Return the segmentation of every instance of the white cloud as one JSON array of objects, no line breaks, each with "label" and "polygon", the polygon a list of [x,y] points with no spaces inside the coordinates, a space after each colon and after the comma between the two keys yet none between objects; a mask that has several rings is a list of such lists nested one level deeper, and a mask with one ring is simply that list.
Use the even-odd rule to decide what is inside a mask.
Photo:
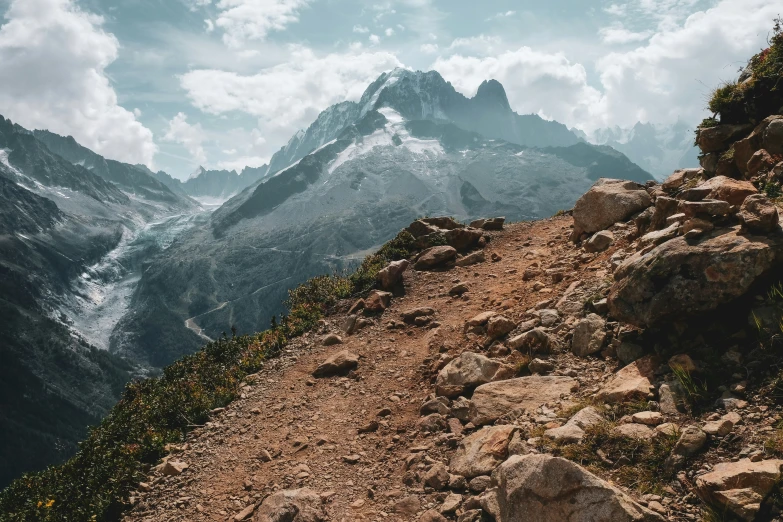
[{"label": "white cloud", "polygon": [[[672,122],[678,119],[696,123],[704,114],[705,101],[711,88],[723,81],[737,77],[737,69],[766,44],[766,38],[774,17],[783,10],[783,0],[723,0],[711,9],[694,13],[674,29],[668,29],[668,19],[664,16],[664,27],[651,37],[647,44],[630,51],[610,53],[598,61],[597,67],[607,102],[605,119],[613,124],[630,125],[637,121]],[[673,0],[658,0],[658,4],[676,4]],[[672,11],[682,6],[670,5]]]},{"label": "white cloud", "polygon": [[26,127],[45,129],[61,134],[71,135],[84,146],[113,159],[152,166],[156,148],[151,131],[142,125],[131,112],[118,105],[117,97],[104,69],[117,58],[119,44],[116,38],[102,29],[103,18],[81,10],[70,0],[13,0],[5,16],[6,22],[0,29],[0,113]]},{"label": "white cloud", "polygon": [[495,14],[487,18],[486,21],[499,20],[500,20],[511,17],[515,15],[516,15],[516,11],[510,10],[509,11],[501,12]]},{"label": "white cloud", "polygon": [[194,125],[187,123],[187,117],[184,113],[180,112],[169,122],[169,126],[167,131],[163,138],[165,140],[183,145],[195,162],[201,165],[206,164],[207,160],[206,154],[202,145],[206,141],[207,137],[200,123]]},{"label": "white cloud", "polygon": [[205,19],[204,21],[205,25],[205,30],[207,33],[211,33],[215,30],[215,26],[213,21],[209,19]]},{"label": "white cloud", "polygon": [[463,50],[481,54],[489,54],[494,52],[501,43],[501,37],[489,36],[482,34],[474,37],[462,38],[455,39],[448,48],[449,51]]},{"label": "white cloud", "polygon": [[217,6],[220,11],[215,25],[224,31],[223,42],[230,47],[240,47],[248,40],[264,40],[270,31],[282,31],[290,24],[298,22],[300,10],[307,6],[310,0],[219,0]]},{"label": "white cloud", "polygon": [[372,45],[378,45],[380,42],[380,37],[377,35],[373,34],[369,36],[369,40]]},{"label": "white cloud", "polygon": [[359,25],[354,25],[353,30],[354,33],[366,34],[370,31],[367,27]]},{"label": "white cloud", "polygon": [[242,112],[259,118],[259,129],[269,142],[265,150],[272,150],[286,142],[294,131],[310,124],[320,111],[332,104],[349,99],[358,99],[369,84],[383,72],[401,65],[396,56],[387,52],[355,52],[318,56],[310,48],[292,47],[290,57],[285,63],[265,69],[254,75],[242,75],[232,72],[217,70],[195,70],[180,76],[180,82],[195,107],[212,114],[226,114],[232,112]]},{"label": "white cloud", "polygon": [[593,118],[603,105],[602,93],[587,84],[587,72],[581,64],[571,62],[561,53],[551,54],[539,52],[526,46],[514,51],[507,51],[495,56],[480,58],[457,55],[436,60],[432,68],[438,71],[459,90],[467,95],[472,96],[482,81],[495,78],[505,86],[512,108],[521,113],[542,113],[563,123],[572,124]]},{"label": "white cloud", "polygon": [[185,0],[188,5],[191,11],[195,11],[199,8],[207,6],[211,4],[213,0]]},{"label": "white cloud", "polygon": [[611,26],[599,29],[599,35],[604,43],[609,44],[626,44],[644,41],[651,37],[654,32],[650,31],[634,32],[624,28],[622,24],[615,24]]},{"label": "white cloud", "polygon": [[439,51],[439,46],[436,44],[432,44],[426,43],[428,44],[422,44],[420,47],[420,51],[425,54],[435,54]]},{"label": "white cloud", "polygon": [[390,27],[385,30],[385,35],[388,37],[390,37],[394,35],[395,33],[394,29]]},{"label": "white cloud", "polygon": [[612,4],[605,8],[604,9],[605,12],[611,15],[619,17],[625,16],[627,12],[627,4]]}]

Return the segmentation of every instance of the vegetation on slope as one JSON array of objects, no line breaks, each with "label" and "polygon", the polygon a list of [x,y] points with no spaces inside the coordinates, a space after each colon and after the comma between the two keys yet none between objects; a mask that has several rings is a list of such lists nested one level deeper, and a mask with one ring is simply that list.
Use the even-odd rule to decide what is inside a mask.
[{"label": "vegetation on slope", "polygon": [[28,474],[17,480],[0,494],[0,520],[17,522],[48,521],[116,521],[128,506],[128,496],[145,477],[150,467],[164,455],[166,444],[181,443],[189,430],[207,420],[210,410],[226,405],[238,396],[240,383],[248,375],[258,371],[265,360],[278,354],[292,339],[314,328],[327,309],[341,299],[362,293],[374,287],[377,272],[391,261],[411,256],[414,251],[413,238],[408,232],[402,232],[373,255],[369,256],[352,275],[318,276],[290,292],[290,313],[268,330],[254,335],[225,337],[208,344],[195,354],[187,356],[166,368],[161,377],[133,382],[127,385],[120,401],[97,427],[93,428],[75,456],[61,466],[53,466],[41,472]]},{"label": "vegetation on slope", "polygon": [[[753,56],[737,81],[728,82],[713,91],[707,108],[720,117],[720,123],[726,124],[747,123],[756,123],[773,114],[779,114],[783,108],[783,19],[779,18],[775,21],[768,48]],[[701,126],[706,127],[713,126],[717,123],[714,118],[709,118]]]}]

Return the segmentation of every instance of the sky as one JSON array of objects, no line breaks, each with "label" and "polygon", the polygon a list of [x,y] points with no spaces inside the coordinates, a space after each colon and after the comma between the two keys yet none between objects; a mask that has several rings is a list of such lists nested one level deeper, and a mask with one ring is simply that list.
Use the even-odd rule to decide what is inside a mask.
[{"label": "sky", "polygon": [[307,127],[327,106],[347,99],[356,100],[377,75],[397,67],[439,71],[457,90],[471,97],[484,79],[497,79],[505,86],[512,108],[520,114],[534,113],[589,133],[610,126],[630,127],[639,121],[665,125],[681,121],[694,125],[704,117],[708,92],[723,81],[731,80],[752,55],[765,47],[775,17],[783,13],[783,0],[547,0],[377,0],[0,0],[0,78],[0,114],[23,126],[74,136],[80,143],[111,159],[146,165],[184,179],[199,166],[240,170],[245,166],[261,166],[300,129]]}]

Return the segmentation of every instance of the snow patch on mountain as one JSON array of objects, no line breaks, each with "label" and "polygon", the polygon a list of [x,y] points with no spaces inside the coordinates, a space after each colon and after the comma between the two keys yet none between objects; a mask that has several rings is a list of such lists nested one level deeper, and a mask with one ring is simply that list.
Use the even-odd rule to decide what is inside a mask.
[{"label": "snow patch on mountain", "polygon": [[328,166],[328,171],[330,175],[344,163],[361,157],[369,153],[377,147],[389,147],[400,146],[405,148],[414,154],[441,155],[445,152],[440,142],[436,139],[425,140],[411,136],[405,126],[405,120],[396,110],[386,107],[377,110],[388,120],[385,126],[362,139],[357,139],[337,156]]}]

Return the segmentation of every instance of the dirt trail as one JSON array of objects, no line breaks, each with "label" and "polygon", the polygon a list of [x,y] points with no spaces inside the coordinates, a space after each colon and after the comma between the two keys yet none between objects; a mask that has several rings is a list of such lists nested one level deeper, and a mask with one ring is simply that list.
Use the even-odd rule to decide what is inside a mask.
[{"label": "dirt trail", "polygon": [[[180,477],[157,478],[149,493],[141,493],[139,502],[125,521],[226,521],[278,489],[308,487],[329,498],[326,505],[330,520],[415,520],[420,512],[439,504],[444,494],[425,493],[420,484],[405,486],[405,458],[414,450],[427,446],[430,458],[446,460],[451,448],[436,444],[445,440],[418,431],[419,409],[433,388],[425,370],[441,351],[479,351],[478,339],[463,334],[464,321],[483,311],[495,309],[518,321],[524,312],[543,300],[557,300],[571,282],[581,278],[605,280],[608,254],[590,256],[588,264],[569,262],[563,267],[564,254],[580,255],[568,241],[572,218],[565,217],[507,226],[505,231],[493,233],[485,263],[441,272],[417,272],[411,269],[405,273],[405,296],[394,298],[389,309],[370,326],[349,337],[337,328],[342,317],[330,317],[323,330],[295,341],[282,357],[269,363],[245,388],[241,398],[213,417],[213,421],[193,432],[185,450],[172,455],[190,466]],[[346,378],[312,379],[311,372],[329,355],[346,349],[361,356],[355,379]],[[400,311],[423,306],[435,308],[440,341],[431,343],[433,328],[408,326],[403,329],[387,329],[390,320],[400,321]],[[524,282],[523,273],[531,266],[547,269],[554,264],[563,268],[563,279],[555,284],[547,274]],[[470,291],[461,298],[451,298],[447,292],[457,281],[466,282]],[[341,335],[345,344],[321,347],[320,339],[329,331]],[[380,423],[376,432],[358,433],[372,421]],[[502,258],[496,262],[489,261],[493,252]]]}]

